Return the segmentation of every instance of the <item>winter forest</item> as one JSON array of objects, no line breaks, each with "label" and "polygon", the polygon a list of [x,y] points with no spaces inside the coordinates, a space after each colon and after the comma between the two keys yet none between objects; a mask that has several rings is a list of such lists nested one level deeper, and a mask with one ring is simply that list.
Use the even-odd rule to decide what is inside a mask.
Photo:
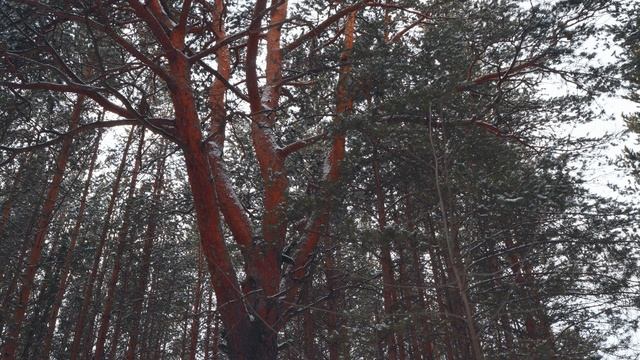
[{"label": "winter forest", "polygon": [[640,2],[633,0],[0,0],[0,359],[184,359],[229,360],[294,359],[487,360],[640,359],[640,110]]}]

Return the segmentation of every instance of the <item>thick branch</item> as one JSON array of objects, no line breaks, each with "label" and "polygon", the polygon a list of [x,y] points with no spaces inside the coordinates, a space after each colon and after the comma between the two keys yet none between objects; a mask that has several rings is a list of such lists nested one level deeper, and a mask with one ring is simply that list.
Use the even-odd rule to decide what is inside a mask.
[{"label": "thick branch", "polygon": [[129,0],[129,5],[133,8],[136,15],[148,25],[155,38],[167,53],[172,53],[177,51],[177,50],[162,25],[154,15],[141,3],[137,0]]},{"label": "thick branch", "polygon": [[515,75],[527,69],[532,68],[538,67],[540,65],[538,63],[545,54],[542,54],[531,59],[514,66],[512,66],[508,69],[504,71],[499,71],[481,76],[475,79],[468,82],[462,83],[456,86],[456,90],[460,91],[464,91],[468,90],[471,86],[481,85],[488,82],[495,81],[501,81],[510,76]]},{"label": "thick branch", "polygon": [[280,154],[282,157],[286,157],[309,146],[314,144],[321,140],[326,139],[327,133],[323,132],[323,133],[299,140],[289,144],[280,149]]},{"label": "thick branch", "polygon": [[176,31],[183,35],[183,38],[186,31],[187,22],[192,3],[192,1],[190,0],[185,0],[183,4],[180,17],[179,22],[175,30],[173,31]]}]

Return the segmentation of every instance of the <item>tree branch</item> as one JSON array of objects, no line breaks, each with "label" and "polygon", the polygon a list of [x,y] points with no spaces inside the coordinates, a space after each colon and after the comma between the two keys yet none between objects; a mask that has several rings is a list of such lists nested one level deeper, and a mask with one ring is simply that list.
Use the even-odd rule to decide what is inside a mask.
[{"label": "tree branch", "polygon": [[[53,139],[40,143],[24,147],[16,148],[0,145],[0,150],[11,153],[14,156],[18,154],[44,148],[58,143],[70,137],[74,137],[82,133],[99,128],[107,128],[121,126],[128,126],[142,125],[139,119],[121,119],[120,120],[104,121],[100,121],[83,125],[65,133],[59,134],[59,136]],[[167,129],[173,127],[173,121],[168,119],[150,119],[149,121],[160,127]]]},{"label": "tree branch", "polygon": [[137,116],[126,109],[113,103],[97,92],[100,88],[73,83],[69,84],[63,84],[47,82],[24,83],[20,83],[1,81],[0,86],[3,86],[14,89],[41,90],[47,90],[61,92],[67,92],[85,95],[95,101],[106,110],[126,118],[132,118]]},{"label": "tree branch", "polygon": [[137,0],[129,0],[128,2],[133,9],[137,16],[146,23],[149,27],[155,38],[157,39],[159,43],[167,53],[179,52],[179,50],[175,48],[165,29],[156,17],[141,3]]},{"label": "tree branch", "polygon": [[367,3],[372,0],[365,0],[344,8],[339,11],[326,19],[308,32],[302,35],[283,48],[283,52],[289,52],[295,49],[301,45],[306,41],[311,38],[319,35],[323,31],[331,25],[336,22],[340,19],[356,10],[358,10],[363,7]]},{"label": "tree branch", "polygon": [[316,135],[303,139],[296,141],[285,146],[279,150],[281,156],[286,157],[313,144],[314,144],[323,139],[326,139],[328,133],[324,132],[323,133]]},{"label": "tree branch", "polygon": [[156,64],[140,51],[135,48],[135,46],[119,35],[108,25],[102,24],[85,16],[64,12],[38,1],[30,0],[18,0],[22,3],[44,11],[56,18],[68,20],[83,24],[89,27],[97,30],[107,35],[113,40],[122,48],[141,62],[147,66],[157,75],[165,81],[171,81],[171,77],[160,66]]}]

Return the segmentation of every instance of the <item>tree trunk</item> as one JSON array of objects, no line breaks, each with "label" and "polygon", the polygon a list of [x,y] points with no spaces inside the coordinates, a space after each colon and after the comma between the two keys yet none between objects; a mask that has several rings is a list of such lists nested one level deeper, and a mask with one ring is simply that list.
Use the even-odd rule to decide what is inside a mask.
[{"label": "tree trunk", "polygon": [[[418,338],[418,329],[419,323],[415,305],[417,302],[415,293],[417,289],[413,289],[409,280],[408,261],[406,251],[406,245],[397,240],[396,245],[399,255],[398,267],[399,275],[398,281],[400,286],[399,293],[402,304],[405,317],[411,317],[411,319],[402,329],[404,333],[408,335],[409,341],[409,353],[412,359],[422,360],[422,351]],[[423,340],[428,343],[429,338]],[[410,239],[403,238],[406,241],[410,241]],[[421,312],[426,309],[420,309]]]},{"label": "tree trunk", "polygon": [[[344,340],[340,335],[341,329],[338,317],[340,302],[342,295],[338,281],[341,273],[337,270],[336,258],[336,243],[329,235],[326,239],[328,251],[325,257],[324,269],[327,285],[328,292],[326,321],[329,340],[328,339],[329,360],[339,360],[341,352],[341,346]],[[307,295],[312,288],[309,282]],[[313,342],[313,338],[304,340]],[[309,335],[313,336],[313,332]]]},{"label": "tree trunk", "polygon": [[506,257],[515,279],[516,284],[529,296],[532,309],[525,313],[525,327],[528,338],[534,342],[534,350],[539,352],[550,359],[556,359],[555,344],[555,338],[551,329],[545,309],[541,299],[533,273],[533,268],[530,262],[524,260],[525,254],[521,253],[516,249],[517,247],[508,235],[504,240],[506,248],[511,250]]},{"label": "tree trunk", "polygon": [[[433,177],[434,179],[440,214],[442,218],[443,241],[442,248],[446,249],[445,258],[447,261],[447,269],[450,270],[449,277],[453,279],[458,295],[459,305],[462,309],[466,324],[467,331],[472,353],[473,359],[478,360],[483,360],[484,357],[478,333],[476,329],[474,314],[474,310],[469,298],[468,289],[468,276],[460,250],[458,235],[458,225],[450,219],[451,208],[453,207],[453,203],[447,191],[448,181],[446,150],[443,153],[443,161],[444,165],[440,171],[439,159],[435,145],[431,123],[429,123],[428,136],[432,152],[435,172]],[[445,184],[441,184],[441,172],[443,180],[445,178]]]},{"label": "tree trunk", "polygon": [[125,266],[125,271],[123,275],[123,281],[120,291],[119,289],[120,297],[119,295],[120,300],[117,306],[117,310],[113,312],[117,313],[117,318],[111,339],[109,354],[109,359],[117,359],[117,353],[121,335],[123,328],[123,323],[127,322],[130,315],[128,303],[130,287],[129,285],[132,269],[133,260],[132,259],[133,254],[130,250],[127,263]]},{"label": "tree trunk", "polygon": [[[507,353],[507,359],[515,359],[513,336],[509,314],[506,308],[502,307],[500,315],[495,319],[494,326],[495,327],[494,332],[496,335],[496,344],[499,349]],[[502,281],[503,271],[500,266],[497,255],[492,254],[487,261],[488,265],[488,269],[492,277],[491,282],[496,290],[502,292],[504,288],[504,285]],[[500,338],[499,330],[502,330],[504,341]],[[495,248],[490,245],[490,251],[495,253]],[[501,301],[508,301],[505,299]]]},{"label": "tree trunk", "polygon": [[455,328],[454,319],[452,319],[452,312],[449,310],[447,302],[449,290],[445,277],[442,264],[436,249],[438,242],[431,218],[427,217],[428,226],[431,239],[432,240],[428,247],[428,252],[430,260],[430,265],[434,279],[436,296],[441,323],[445,324],[444,329],[444,340],[446,360],[455,360],[454,349],[453,329]]},{"label": "tree trunk", "polygon": [[23,341],[23,348],[22,355],[17,357],[27,359],[38,358],[40,347],[32,346],[41,342],[44,335],[44,330],[41,325],[47,318],[52,305],[60,270],[58,264],[62,264],[65,250],[61,243],[63,234],[69,214],[65,210],[54,217],[52,223],[59,224],[49,238],[51,244],[48,252],[48,256],[43,259],[40,269],[43,275],[39,285],[38,291],[34,293],[34,298],[33,305],[30,312],[29,322],[26,326],[26,332],[22,333]]},{"label": "tree trunk", "polygon": [[133,296],[131,328],[126,354],[126,359],[134,360],[138,343],[141,316],[150,270],[152,249],[156,234],[159,214],[161,203],[161,195],[164,184],[165,158],[166,147],[162,149],[162,159],[158,161],[152,193],[152,203],[146,230],[144,236],[144,241],[139,275],[137,287],[133,292]]},{"label": "tree trunk", "polygon": [[[381,178],[380,167],[376,145],[374,145],[373,165],[373,173],[375,186],[377,219],[378,223],[381,244],[380,245],[380,261],[382,269],[383,295],[383,305],[386,321],[393,321],[397,296],[396,291],[396,285],[391,254],[389,239],[385,239],[385,232],[387,225],[384,191],[382,187]],[[400,342],[396,343],[396,337],[393,330],[389,328],[385,330],[385,337],[387,345],[387,359],[394,360],[398,358],[398,346]]]},{"label": "tree trunk", "polygon": [[103,226],[100,235],[94,256],[91,270],[83,288],[82,297],[83,301],[79,311],[74,330],[74,334],[73,341],[70,348],[70,360],[77,360],[80,355],[80,349],[85,325],[88,315],[96,280],[98,273],[103,250],[112,224],[112,218],[118,195],[122,178],[126,165],[127,155],[134,136],[134,129],[132,128],[129,133],[119,166],[116,172],[111,194]]},{"label": "tree trunk", "polygon": [[206,326],[204,344],[204,360],[210,360],[211,345],[210,344],[212,341],[211,335],[212,331],[212,323],[214,320],[212,305],[212,291],[208,291],[207,302],[207,307]]},{"label": "tree trunk", "polygon": [[95,359],[100,360],[104,359],[104,348],[111,317],[112,308],[115,300],[116,288],[119,278],[122,260],[130,227],[133,208],[133,202],[135,195],[138,178],[141,166],[145,141],[145,131],[142,127],[133,169],[131,175],[128,192],[125,204],[125,209],[123,215],[123,222],[119,231],[116,243],[116,249],[113,268],[108,284],[106,297],[104,303],[96,342]]},{"label": "tree trunk", "polygon": [[76,245],[80,234],[81,227],[84,221],[86,202],[89,192],[91,184],[98,153],[100,141],[100,137],[98,137],[94,146],[93,153],[90,162],[87,176],[81,198],[78,212],[75,224],[70,236],[69,244],[66,253],[62,267],[57,291],[54,300],[47,324],[46,334],[43,343],[43,350],[41,356],[42,359],[48,359],[50,354],[53,337],[55,331],[55,327],[59,312],[65,292]]},{"label": "tree trunk", "polygon": [[[95,300],[91,305],[86,324],[84,337],[82,343],[79,357],[86,360],[92,359],[94,351],[94,344],[97,336],[96,329],[96,321],[100,312],[101,314],[105,278],[106,274],[109,269],[109,264],[106,258],[105,260],[100,268],[95,282],[93,299]],[[110,253],[113,248],[107,248]]]},{"label": "tree trunk", "polygon": [[[0,213],[0,240],[3,238],[5,229],[8,224],[14,202],[16,199],[16,194],[20,189],[20,183],[22,180],[23,173],[25,172],[28,163],[32,156],[29,153],[29,155],[22,157],[18,169],[14,175],[14,179],[8,194],[7,198],[3,204],[2,209]],[[0,270],[0,282],[4,273]],[[1,268],[0,269],[4,269],[4,264]]]},{"label": "tree trunk", "polygon": [[200,249],[198,249],[198,254],[197,279],[194,291],[194,299],[190,334],[189,359],[196,360],[200,320],[200,313],[202,297],[202,284],[204,275],[203,264],[203,257]]},{"label": "tree trunk", "polygon": [[[304,338],[303,345],[305,357],[305,360],[316,360],[317,356],[317,350],[315,344],[315,327],[314,314],[310,311],[312,310],[308,308],[304,310],[303,317],[303,328]],[[330,348],[330,359],[333,359],[332,354],[337,352],[332,352]]]},{"label": "tree trunk", "polygon": [[[36,226],[36,233],[27,263],[27,267],[22,277],[22,286],[20,290],[19,298],[12,323],[10,323],[8,334],[6,341],[2,348],[2,359],[14,359],[16,350],[18,345],[18,339],[27,308],[33,285],[34,280],[40,261],[45,240],[55,207],[68,160],[70,155],[73,138],[69,136],[63,140],[62,146],[56,160],[55,168],[53,177],[48,189],[46,199]],[[81,116],[84,99],[84,96],[79,96],[75,103],[71,116],[69,129],[72,131],[78,126]]]},{"label": "tree trunk", "polygon": [[[411,264],[413,268],[412,275],[412,280],[416,287],[416,300],[418,308],[423,314],[419,317],[418,321],[415,331],[421,334],[421,347],[419,345],[421,356],[424,360],[434,360],[434,345],[433,322],[429,314],[431,310],[427,303],[426,287],[424,279],[424,275],[416,238],[412,237],[408,239],[408,250],[410,253]],[[406,221],[408,231],[413,232],[417,229],[414,219],[415,214],[412,200],[408,194],[406,200]]]},{"label": "tree trunk", "polygon": [[[12,272],[12,277],[3,294],[0,306],[1,309],[7,310],[14,296],[22,271],[23,266],[29,249],[30,241],[25,241],[33,235],[33,230],[40,214],[40,206],[36,206],[32,212],[27,225],[27,229],[25,232],[25,237],[20,250],[17,256],[17,263]],[[0,334],[2,334],[6,323],[9,319],[5,318],[10,314],[3,314],[0,325]],[[41,188],[37,198],[38,200],[43,199],[48,187],[45,186]]]}]

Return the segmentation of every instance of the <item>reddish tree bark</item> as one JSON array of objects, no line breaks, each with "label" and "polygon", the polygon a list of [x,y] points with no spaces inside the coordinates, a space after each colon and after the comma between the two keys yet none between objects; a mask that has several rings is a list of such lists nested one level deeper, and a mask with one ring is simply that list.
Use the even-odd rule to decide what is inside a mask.
[{"label": "reddish tree bark", "polygon": [[131,326],[126,354],[126,359],[131,360],[135,359],[136,350],[138,346],[141,316],[150,270],[152,248],[156,236],[162,191],[164,184],[165,160],[165,148],[162,152],[162,158],[158,162],[152,192],[152,203],[146,230],[144,235],[144,239],[138,283],[133,293],[132,315]]},{"label": "reddish tree bark", "polygon": [[[3,204],[2,209],[0,213],[0,239],[2,239],[5,229],[8,224],[15,199],[17,193],[20,188],[20,183],[22,180],[23,174],[26,169],[27,164],[31,158],[31,154],[26,156],[22,157],[16,173],[13,175],[14,179],[9,191],[7,198]],[[0,282],[4,276],[3,270],[0,274]],[[4,265],[0,268],[0,269],[4,269]]]},{"label": "reddish tree bark", "polygon": [[104,357],[104,348],[108,329],[110,324],[111,314],[116,294],[116,288],[121,270],[121,265],[131,222],[133,207],[133,202],[135,195],[138,178],[141,166],[145,141],[145,133],[144,128],[141,128],[141,132],[134,164],[131,174],[128,191],[123,214],[123,222],[117,236],[116,245],[116,249],[113,267],[107,288],[106,299],[105,297],[95,348],[95,360],[102,360]]},{"label": "reddish tree bark", "polygon": [[[41,213],[36,226],[36,232],[32,247],[27,262],[27,267],[22,277],[22,285],[19,293],[19,297],[13,319],[9,326],[8,335],[2,349],[2,359],[14,359],[16,350],[18,345],[18,339],[27,308],[35,277],[40,261],[44,244],[55,207],[68,160],[70,155],[73,138],[68,137],[64,140],[56,160],[54,174],[48,189],[45,201],[42,208]],[[69,123],[69,128],[72,132],[79,124],[83,108],[84,97],[79,95],[74,105]]]},{"label": "reddish tree bark", "polygon": [[435,248],[438,246],[438,243],[435,231],[431,218],[427,216],[427,221],[431,240],[432,240],[428,247],[428,252],[430,260],[430,266],[433,274],[440,318],[443,324],[446,324],[444,331],[444,336],[445,352],[447,360],[451,360],[455,359],[454,350],[454,339],[453,332],[455,319],[452,319],[451,312],[448,307],[447,299],[449,290],[446,281],[441,260],[438,253]]},{"label": "reddish tree bark", "polygon": [[[397,296],[396,291],[396,285],[389,241],[385,237],[385,231],[387,227],[387,217],[386,213],[384,191],[382,187],[379,161],[377,151],[374,144],[373,164],[372,162],[376,199],[376,209],[378,225],[380,237],[380,262],[382,270],[383,300],[383,304],[386,320],[394,319],[394,315]],[[397,337],[391,329],[387,329],[385,335],[387,347],[387,356],[390,360],[394,360],[398,358],[399,346],[401,343],[401,336]]]},{"label": "reddish tree bark", "polygon": [[[417,307],[425,314],[420,317],[419,323],[416,326],[416,331],[421,334],[421,343],[420,350],[422,358],[426,360],[434,360],[434,343],[433,324],[431,318],[428,314],[431,310],[427,299],[422,263],[420,259],[420,254],[415,239],[411,237],[408,241],[408,250],[410,254],[411,262],[413,267],[412,280],[416,287],[416,299]],[[416,224],[414,220],[414,206],[411,198],[408,194],[405,201],[406,203],[406,222],[408,231],[413,232],[416,230]]]},{"label": "reddish tree bark", "polygon": [[203,276],[204,278],[203,269],[203,259],[201,251],[199,249],[198,254],[197,279],[194,291],[194,297],[192,317],[190,332],[189,359],[191,360],[195,360],[197,353],[197,348],[199,335],[200,319],[200,315],[203,289],[202,288]]},{"label": "reddish tree bark", "polygon": [[550,359],[556,359],[555,344],[555,338],[548,320],[533,273],[533,267],[530,262],[524,260],[526,255],[515,249],[518,248],[511,238],[507,236],[504,240],[506,248],[511,250],[506,255],[507,260],[514,276],[515,281],[528,296],[532,303],[532,307],[531,311],[525,313],[525,326],[527,337],[534,342],[534,347],[540,347],[538,350]]},{"label": "reddish tree bark", "polygon": [[[334,251],[335,243],[333,240],[329,240],[329,250],[325,257],[324,269],[328,294],[326,321],[329,340],[328,341],[329,360],[336,360],[340,358],[340,348],[343,339],[340,338],[340,328],[338,319],[339,303],[341,296],[338,283],[339,273],[335,259]],[[304,340],[313,343],[313,338]],[[313,332],[309,335],[313,336]]]},{"label": "reddish tree bark", "polygon": [[[308,236],[296,255],[290,280],[289,287],[295,291],[289,291],[286,303],[291,304],[295,297],[297,288],[305,279],[313,254],[329,221],[332,204],[332,194],[326,194],[329,200],[317,213],[312,215],[307,226]],[[349,92],[350,79],[352,68],[349,62],[352,53],[355,40],[355,30],[357,7],[349,13],[344,28],[344,43],[340,58],[341,63],[336,94],[336,115],[333,119],[335,128],[340,129],[342,118],[350,113],[353,108],[353,100]],[[324,161],[322,181],[331,186],[335,186],[341,178],[340,169],[345,156],[345,149],[346,139],[344,131],[337,130],[333,136],[329,150]]]},{"label": "reddish tree bark", "polygon": [[[54,283],[59,273],[59,268],[57,265],[62,263],[64,253],[61,246],[62,238],[66,225],[59,225],[55,227],[55,232],[50,231],[48,236],[49,241],[48,252],[43,251],[43,255],[49,255],[43,258],[39,269],[42,273],[40,282],[37,291],[32,291],[32,298],[33,305],[30,310],[29,324],[25,324],[25,328],[21,334],[22,352],[16,357],[25,359],[38,357],[40,348],[33,345],[42,337],[44,329],[40,325],[46,321],[48,313],[51,307],[51,302],[56,290]],[[54,224],[66,224],[70,214],[58,205],[51,223]],[[59,201],[63,202],[64,194]]]},{"label": "reddish tree bark", "polygon": [[[124,122],[137,121],[174,140],[183,151],[188,178],[194,200],[197,224],[218,304],[224,304],[221,319],[227,331],[227,342],[231,358],[244,359],[259,357],[273,359],[277,354],[277,332],[286,322],[291,301],[282,302],[279,292],[290,289],[280,289],[281,280],[285,275],[281,268],[281,253],[285,243],[288,176],[285,165],[287,155],[309,144],[306,140],[295,142],[281,149],[277,146],[272,128],[276,121],[276,113],[283,84],[282,71],[283,51],[291,51],[307,40],[318,35],[345,16],[349,14],[345,34],[345,49],[342,53],[336,109],[338,114],[345,115],[352,106],[348,93],[349,55],[353,46],[355,11],[371,1],[362,2],[343,8],[283,48],[281,41],[281,28],[286,23],[287,1],[255,0],[249,28],[244,32],[226,38],[222,26],[223,0],[216,1],[214,7],[208,7],[204,1],[196,0],[214,14],[212,24],[217,43],[194,55],[185,43],[185,36],[189,32],[192,1],[185,1],[178,15],[166,12],[160,0],[144,2],[129,0],[128,5],[149,31],[166,66],[160,66],[107,26],[35,2],[31,5],[69,21],[77,22],[104,33],[166,83],[174,110],[175,124],[150,119],[128,106],[114,103],[93,88],[80,84],[31,83],[5,83],[15,88],[75,92],[85,94],[109,111],[125,118]],[[239,205],[224,168],[221,155],[224,136],[223,96],[225,91],[221,84],[249,103],[251,112],[251,137],[264,188],[261,230],[254,232],[245,210]],[[195,64],[203,65],[202,58],[213,53],[217,55],[220,72],[212,71],[221,83],[214,83],[210,92],[212,113],[211,136],[203,135],[191,75],[191,67]],[[226,81],[227,45],[242,36],[247,36],[245,58],[245,81],[247,96]],[[310,219],[308,236],[298,254],[291,296],[297,297],[299,290],[300,271],[304,272],[319,239],[313,235],[327,223],[330,214],[325,210]],[[339,177],[339,166],[344,156],[345,133],[339,132],[334,138],[327,159],[327,172],[322,179],[335,183]],[[221,214],[242,253],[246,278],[241,285],[223,237]],[[260,88],[257,66],[260,39],[266,39],[266,84]],[[72,356],[76,359],[80,333],[83,329],[86,315],[81,312],[72,347]],[[264,31],[262,24],[265,16],[269,16],[269,25]],[[89,275],[94,282],[96,270]]]},{"label": "reddish tree bark", "polygon": [[[513,353],[514,347],[513,334],[511,328],[511,322],[510,317],[507,311],[503,311],[496,320],[496,329],[494,330],[497,334],[502,329],[504,339],[498,337],[497,342],[498,348],[503,347],[508,353],[508,359],[514,359],[517,355]],[[502,281],[503,273],[504,273],[499,264],[497,255],[491,255],[487,262],[489,271],[493,277],[491,281],[493,285],[496,289],[501,289],[504,285]],[[496,251],[491,245],[490,251]]]},{"label": "reddish tree bark", "polygon": [[[399,300],[402,305],[402,309],[405,317],[410,315],[414,319],[418,318],[415,307],[416,297],[410,283],[409,278],[408,261],[405,247],[406,245],[399,240],[409,240],[396,238],[395,244],[398,254],[398,283],[400,287],[398,290]],[[408,337],[408,341],[409,351],[405,351],[413,358],[418,359],[422,358],[422,350],[417,336],[418,332],[417,325],[413,320],[403,327],[402,331],[404,336]],[[404,348],[400,344],[400,349]],[[399,355],[402,357],[407,355]],[[428,338],[424,341],[429,341]]]},{"label": "reddish tree bark", "polygon": [[[304,350],[305,358],[309,360],[316,360],[316,355],[318,352],[315,345],[315,323],[313,314],[310,309],[305,309],[304,311],[302,320],[303,324],[304,342],[303,346]],[[336,352],[330,350],[330,359],[334,359],[331,355]]]},{"label": "reddish tree bark", "polygon": [[119,298],[120,302],[117,304],[117,310],[113,310],[116,315],[117,313],[117,318],[113,328],[113,332],[109,346],[109,354],[107,358],[116,360],[118,347],[120,343],[121,334],[123,330],[123,323],[128,320],[129,314],[125,311],[127,307],[127,300],[130,288],[129,286],[132,267],[131,251],[129,251],[129,258],[124,268],[123,279],[121,287],[119,290],[120,295]]},{"label": "reddish tree bark", "polygon": [[43,349],[41,355],[42,359],[48,359],[50,354],[53,337],[55,331],[55,327],[62,301],[67,287],[67,283],[75,250],[82,226],[84,221],[86,204],[87,199],[91,185],[92,180],[100,143],[100,135],[96,140],[90,162],[86,179],[80,201],[77,217],[71,233],[69,243],[60,274],[58,287],[49,316],[46,333],[43,343]]},{"label": "reddish tree bark", "polygon": [[213,293],[209,290],[207,298],[207,307],[206,326],[204,344],[204,360],[209,360],[210,356],[211,348],[210,343],[212,340],[211,336],[212,334],[212,324],[214,320],[212,304]]},{"label": "reddish tree bark", "polygon": [[[8,309],[11,302],[14,297],[14,293],[16,290],[22,271],[24,263],[27,260],[26,257],[29,250],[30,241],[23,241],[22,246],[18,253],[17,258],[18,260],[7,288],[3,294],[2,301],[0,305],[2,309]],[[29,230],[34,228],[40,214],[40,206],[38,205],[33,210],[29,218],[27,230],[25,235],[25,239],[31,238],[33,235],[33,231]],[[42,186],[36,199],[43,199],[47,191],[47,186]],[[5,321],[8,321],[9,319],[2,318],[0,324],[0,333],[2,333],[6,324]]]},{"label": "reddish tree bark", "polygon": [[[103,296],[105,277],[109,270],[109,261],[102,261],[96,278],[92,296],[93,302],[90,307],[89,313],[87,317],[83,340],[81,346],[79,358],[90,359],[93,357],[94,349],[94,344],[97,337],[96,321],[101,313]],[[110,253],[113,249],[113,247],[109,247],[109,244],[106,244],[106,251]]]},{"label": "reddish tree bark", "polygon": [[112,218],[121,183],[123,173],[125,169],[128,152],[133,139],[134,129],[132,128],[127,139],[120,163],[116,172],[111,194],[100,235],[94,256],[91,270],[83,288],[82,295],[83,300],[78,315],[74,329],[74,334],[72,343],[70,349],[70,360],[77,360],[80,355],[80,348],[86,321],[89,314],[92,297],[98,273],[103,250],[110,230],[112,225]]}]

